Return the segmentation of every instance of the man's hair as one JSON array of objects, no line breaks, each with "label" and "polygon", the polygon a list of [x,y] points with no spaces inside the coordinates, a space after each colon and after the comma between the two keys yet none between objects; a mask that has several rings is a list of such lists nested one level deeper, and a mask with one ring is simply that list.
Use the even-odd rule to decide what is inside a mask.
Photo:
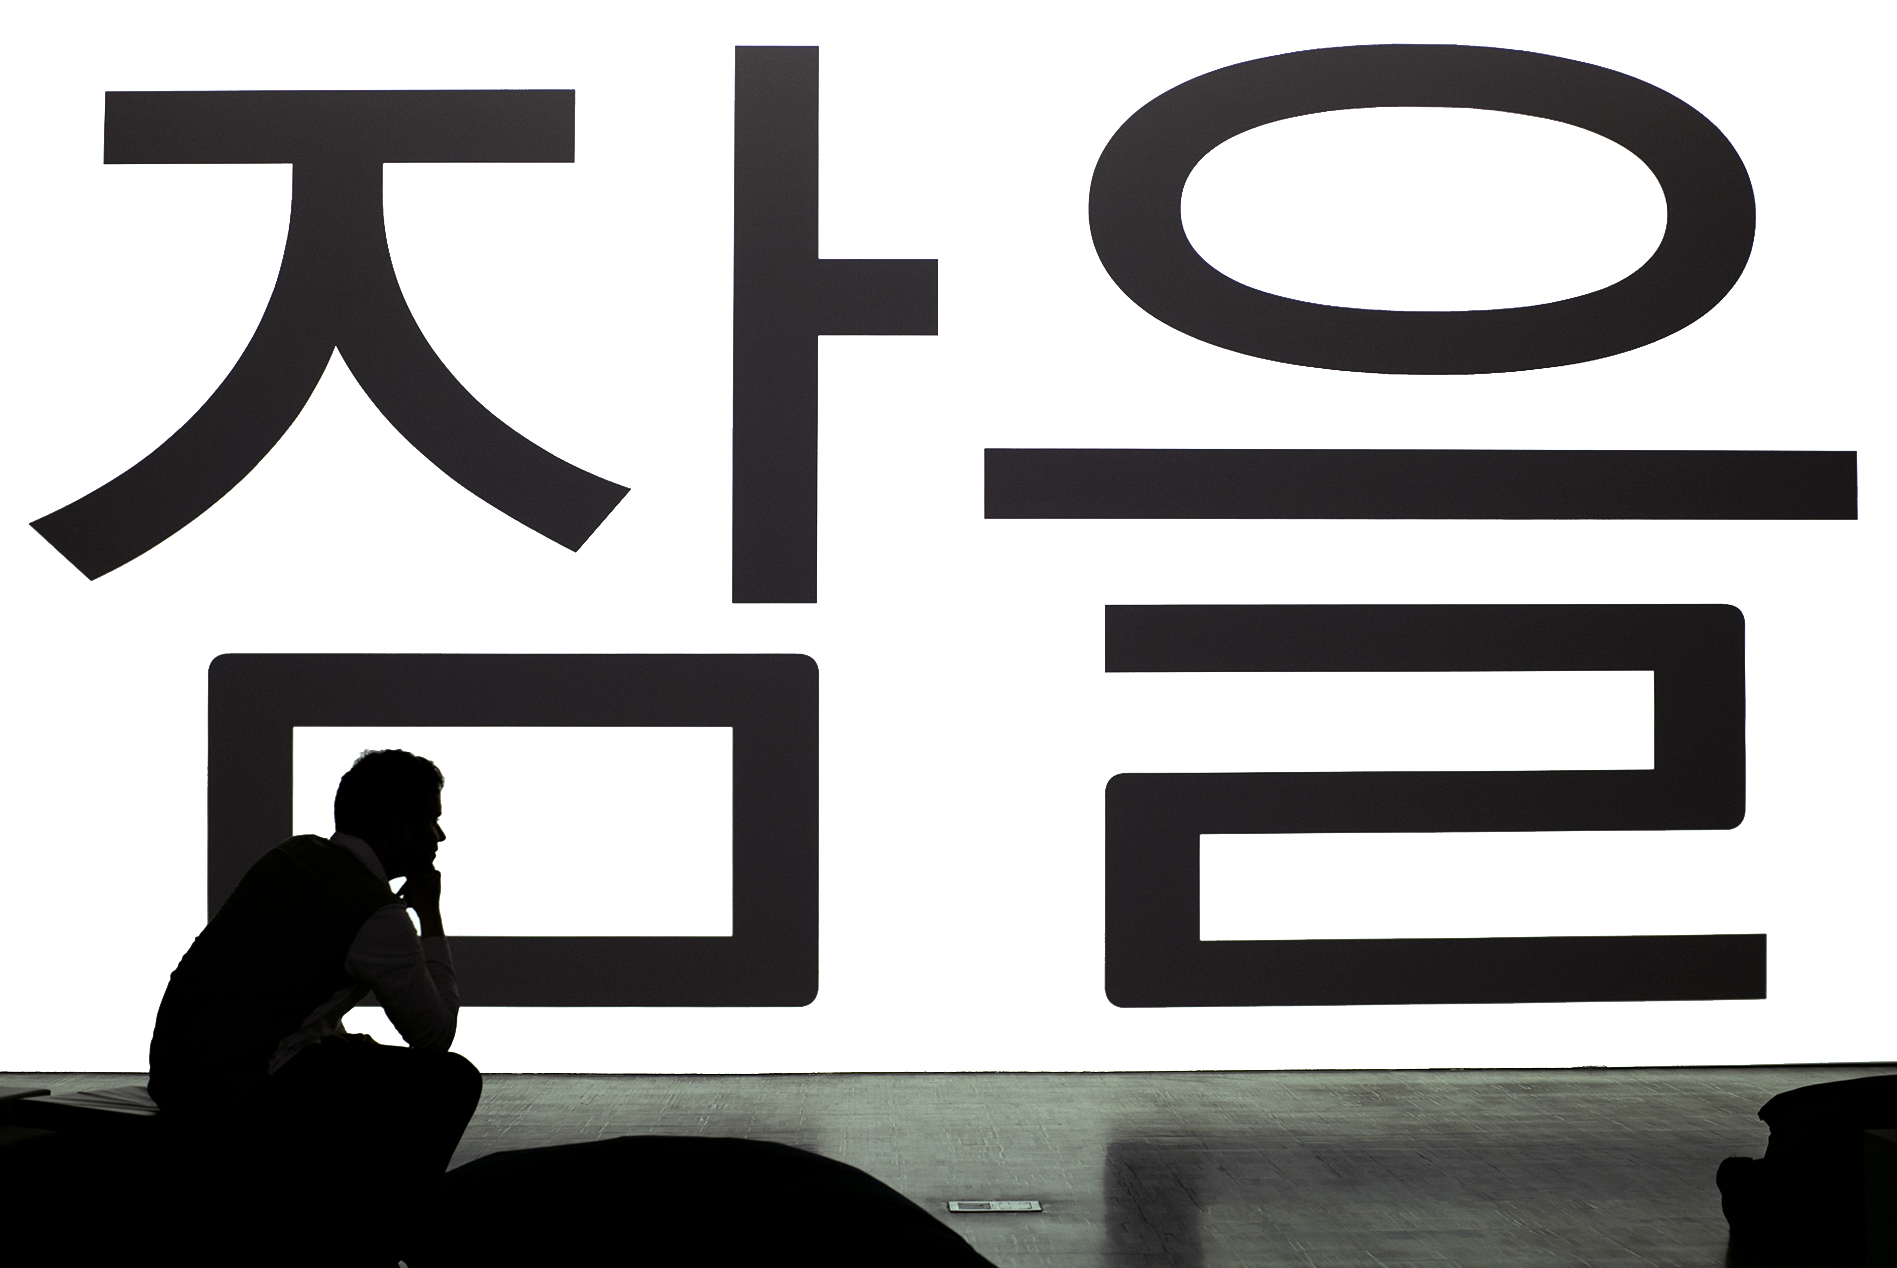
[{"label": "man's hair", "polygon": [[427,759],[400,749],[364,751],[340,780],[334,800],[335,830],[357,836],[392,823],[433,818],[444,779],[439,769]]}]

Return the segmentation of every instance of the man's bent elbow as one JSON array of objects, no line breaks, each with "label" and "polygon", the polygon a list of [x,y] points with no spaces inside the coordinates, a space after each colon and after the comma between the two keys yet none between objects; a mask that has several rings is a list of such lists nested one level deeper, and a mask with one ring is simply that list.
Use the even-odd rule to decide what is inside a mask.
[{"label": "man's bent elbow", "polygon": [[455,1019],[449,1019],[445,1025],[436,1027],[428,1035],[407,1036],[411,1048],[435,1052],[449,1052],[456,1034],[457,1026]]}]

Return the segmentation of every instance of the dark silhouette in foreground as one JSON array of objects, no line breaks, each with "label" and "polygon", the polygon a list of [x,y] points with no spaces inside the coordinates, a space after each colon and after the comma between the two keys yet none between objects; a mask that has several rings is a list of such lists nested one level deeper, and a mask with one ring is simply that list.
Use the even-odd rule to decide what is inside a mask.
[{"label": "dark silhouette in foreground", "polygon": [[[163,998],[152,1040],[150,1086],[59,1098],[23,1088],[0,1120],[0,1191],[32,1217],[41,1245],[14,1240],[9,1248],[23,1265],[158,1263],[299,1265],[446,1268],[554,1263],[752,1265],[794,1261],[842,1267],[981,1268],[989,1263],[923,1208],[854,1167],[779,1143],[723,1138],[629,1137],[489,1155],[443,1175],[482,1093],[480,1072],[451,1051],[459,1000],[439,908],[440,773],[429,761],[396,749],[363,754],[337,789],[335,837],[293,837],[255,863],[181,961]],[[394,1048],[344,1031],[341,1018],[372,990],[410,1046]],[[115,1119],[104,1100],[132,1107]]]},{"label": "dark silhouette in foreground", "polygon": [[427,1206],[427,1217],[403,1255],[410,1268],[507,1268],[527,1264],[689,1264],[718,1268],[790,1263],[820,1264],[831,1268],[993,1268],[958,1235],[896,1190],[850,1165],[780,1143],[730,1138],[631,1136],[488,1155],[451,1171]]},{"label": "dark silhouette in foreground", "polygon": [[1758,1112],[1771,1130],[1764,1158],[1729,1157],[1719,1165],[1716,1180],[1732,1237],[1733,1263],[1748,1265],[1839,1266],[1865,1264],[1867,1200],[1864,1135],[1867,1129],[1897,1128],[1897,1076],[1886,1075],[1817,1084],[1790,1090],[1772,1098]]},{"label": "dark silhouette in foreground", "polygon": [[[42,1122],[65,1119],[55,1131],[0,1123],[0,1188],[11,1216],[3,1260],[10,1265],[242,1264],[395,1262],[385,1245],[364,1242],[363,1215],[376,1205],[403,1213],[393,1246],[411,1268],[513,1268],[517,1265],[689,1264],[717,1268],[791,1263],[840,1268],[993,1268],[932,1214],[857,1168],[796,1148],[767,1141],[686,1137],[628,1137],[492,1154],[456,1169],[426,1189],[400,1194],[353,1188],[322,1209],[278,1204],[273,1223],[239,1208],[242,1192],[181,1165],[180,1143],[163,1113],[138,1125],[111,1123],[109,1114],[95,1109],[89,1122],[56,1113],[28,1116]],[[135,1088],[48,1100],[133,1099]]]},{"label": "dark silhouette in foreground", "polygon": [[[253,866],[182,959],[164,995],[152,1039],[150,1088],[185,1165],[210,1200],[202,1223],[207,1253],[252,1257],[265,1248],[276,1262],[393,1264],[401,1228],[438,1182],[480,1097],[480,1073],[450,1051],[460,1005],[439,906],[441,880],[432,863],[441,840],[441,774],[429,761],[398,749],[364,753],[338,785],[334,837],[295,836]],[[342,1029],[342,1017],[372,990],[409,1047],[385,1046]],[[421,926],[419,938],[404,908],[413,908]],[[407,880],[399,894],[389,888],[397,875]]]}]

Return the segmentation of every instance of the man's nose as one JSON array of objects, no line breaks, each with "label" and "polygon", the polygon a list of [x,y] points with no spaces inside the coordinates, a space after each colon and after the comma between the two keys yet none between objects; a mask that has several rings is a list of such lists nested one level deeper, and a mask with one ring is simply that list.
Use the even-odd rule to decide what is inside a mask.
[{"label": "man's nose", "polygon": [[433,824],[434,838],[437,843],[443,842],[446,838],[446,834],[439,824],[440,823]]}]

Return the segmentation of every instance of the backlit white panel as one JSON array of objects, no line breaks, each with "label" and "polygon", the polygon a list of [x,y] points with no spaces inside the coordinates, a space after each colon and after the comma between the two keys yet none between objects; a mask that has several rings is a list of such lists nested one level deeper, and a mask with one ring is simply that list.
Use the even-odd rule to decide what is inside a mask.
[{"label": "backlit white panel", "polygon": [[1474,673],[1119,673],[1104,675],[1102,692],[1112,704],[1108,718],[1125,771],[1500,770],[1651,769],[1653,673],[1646,671]]},{"label": "backlit white panel", "polygon": [[[1897,873],[1887,794],[1897,749],[1890,502],[1889,3],[1757,8],[1718,3],[1183,0],[1169,6],[777,0],[708,5],[455,6],[396,0],[324,7],[97,0],[9,9],[8,162],[0,339],[0,578],[4,583],[0,964],[8,965],[0,1070],[141,1070],[167,977],[208,919],[207,759],[222,724],[207,704],[208,668],[223,655],[807,655],[819,670],[820,730],[785,743],[794,769],[753,764],[761,860],[784,859],[770,779],[818,780],[818,996],[806,1007],[466,1007],[455,1046],[487,1071],[1160,1070],[1865,1062],[1897,1051],[1886,946]],[[1303,51],[1397,43],[1529,51],[1632,77],[1702,113],[1742,160],[1759,213],[1745,270],[1717,306],[1668,336],[1611,356],[1503,374],[1365,373],[1250,357],[1168,326],[1117,286],[1096,252],[1089,189],[1108,142],[1148,102],[1221,67]],[[1766,998],[1286,1007],[1117,1007],[1105,990],[1108,787],[1123,772],[1640,769],[1654,762],[1649,675],[1105,673],[1108,605],[1727,605],[1743,614],[1745,818],[1731,831],[1208,841],[1205,931],[1215,938],[1751,933],[1767,936]],[[631,490],[575,551],[461,485],[391,425],[339,355],[280,439],[239,421],[248,473],[204,514],[95,580],[29,526],[118,479],[194,416],[249,344],[280,275],[293,183],[287,163],[104,163],[106,92],[570,89],[572,162],[386,162],[386,239],[403,300],[440,361],[488,411],[557,458]],[[1450,307],[1551,299],[1613,279],[1643,258],[1663,217],[1639,162],[1548,121],[1372,109],[1275,122],[1206,155],[1184,192],[1191,240],[1231,276],[1318,303]],[[401,743],[447,771],[444,915],[451,935],[731,933],[731,739],[719,732],[378,732],[301,734],[295,829],[327,833],[334,780],[362,746]],[[984,449],[1831,451],[1858,454],[1861,519],[985,519]],[[820,49],[817,256],[939,262],[938,336],[816,337],[817,603],[732,602],[736,54],[741,45]],[[255,810],[282,819],[274,783]]]},{"label": "backlit white panel", "polygon": [[1596,134],[1568,124],[1491,110],[1385,107],[1332,111],[1283,120],[1241,134],[1215,148],[1192,172],[1182,202],[1182,217],[1193,246],[1215,267],[1252,287],[1310,302],[1374,309],[1441,310],[1494,309],[1551,302],[1605,288],[1640,267],[1659,245],[1667,223],[1666,199],[1650,170],[1631,152]]},{"label": "backlit white panel", "polygon": [[331,809],[337,779],[365,748],[404,748],[433,760],[445,774],[442,826],[447,835],[436,862],[443,876],[443,920],[451,935],[558,936],[731,935],[731,728],[494,727],[300,728],[295,729],[295,830],[327,836],[333,829]]},{"label": "backlit white panel", "polygon": [[1501,937],[1720,934],[1764,931],[1770,924],[1770,894],[1748,870],[1730,865],[1728,833],[1543,832],[1539,833],[1297,834],[1205,834],[1200,837],[1200,935],[1203,940]]}]

